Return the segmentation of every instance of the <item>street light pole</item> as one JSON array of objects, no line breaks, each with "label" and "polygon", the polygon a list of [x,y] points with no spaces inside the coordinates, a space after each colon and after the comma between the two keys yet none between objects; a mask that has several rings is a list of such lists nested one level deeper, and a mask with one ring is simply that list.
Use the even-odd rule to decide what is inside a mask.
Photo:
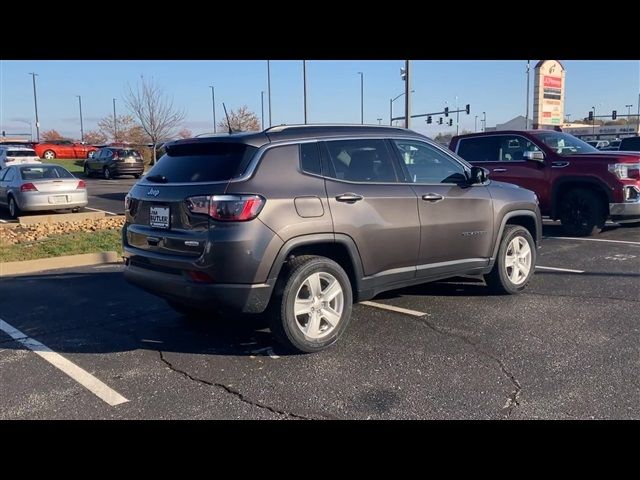
[{"label": "street light pole", "polygon": [[631,109],[633,106],[632,104],[628,104],[624,106],[627,108],[628,108],[628,113],[627,124],[630,125],[630,115]]},{"label": "street light pole", "polygon": [[458,96],[455,97],[456,103],[456,135],[460,134],[459,133],[459,109],[458,100]]},{"label": "street light pole", "polygon": [[410,61],[406,59],[405,64],[405,128],[408,129],[410,128],[411,111],[411,84],[410,65]]},{"label": "street light pole", "polygon": [[527,65],[526,74],[527,78],[526,87],[526,114],[525,129],[528,130],[529,128],[529,101],[530,79],[530,60],[527,60]]},{"label": "street light pole", "polygon": [[483,125],[482,130],[483,132],[486,131],[486,112],[482,112],[483,115],[482,124]]},{"label": "street light pole", "polygon": [[268,87],[268,111],[269,123],[269,127],[271,127],[272,123],[272,119],[271,98],[271,86],[270,65],[270,60],[267,60],[267,73],[268,79],[267,77]]},{"label": "street light pole", "polygon": [[307,86],[306,65],[306,60],[303,60],[303,79],[304,101],[304,124],[307,124]]},{"label": "street light pole", "polygon": [[381,124],[382,118],[377,118],[377,119],[379,123],[380,126]]},{"label": "street light pole", "polygon": [[266,92],[262,91],[261,92],[261,127],[263,131],[264,129],[264,93]]},{"label": "street light pole", "polygon": [[474,126],[474,132],[477,132],[477,123],[478,115],[475,115]]},{"label": "street light pole", "polygon": [[596,111],[596,107],[594,106],[592,106],[593,112],[592,129],[592,135],[595,135],[595,129]]},{"label": "street light pole", "polygon": [[31,72],[30,75],[32,75],[33,85],[34,101],[35,109],[36,131],[37,137],[37,141],[38,143],[40,138],[39,135],[39,131],[40,127],[38,115],[37,99],[36,86],[36,82],[35,77],[39,75],[36,73]]},{"label": "street light pole", "polygon": [[[405,95],[405,92],[402,92],[402,93],[391,99],[390,100],[390,125],[392,125],[393,113],[393,102],[404,95]],[[411,90],[411,93],[414,93],[415,91],[416,90]]]},{"label": "street light pole", "polygon": [[81,136],[81,142],[84,142],[83,122],[82,108],[81,97],[80,95],[76,95],[78,99],[79,103],[80,122]]},{"label": "street light pole", "polygon": [[364,124],[364,109],[363,90],[363,72],[358,72],[361,78],[359,79],[361,80],[360,84],[361,102],[361,124]]},{"label": "street light pole", "polygon": [[116,107],[116,100],[117,99],[113,98],[113,108],[114,128],[114,143],[117,143],[117,126]]},{"label": "street light pole", "polygon": [[217,132],[216,121],[215,102],[215,87],[211,85],[210,86],[212,94],[212,103],[213,123],[213,132],[215,133]]}]

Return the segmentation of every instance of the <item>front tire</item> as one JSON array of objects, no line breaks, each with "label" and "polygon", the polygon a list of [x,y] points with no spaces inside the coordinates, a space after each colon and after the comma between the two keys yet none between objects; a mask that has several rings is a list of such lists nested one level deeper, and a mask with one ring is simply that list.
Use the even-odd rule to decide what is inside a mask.
[{"label": "front tire", "polygon": [[485,278],[487,286],[493,293],[502,294],[516,294],[522,292],[531,280],[535,269],[536,259],[536,248],[534,240],[527,229],[519,225],[507,225],[502,237],[493,269]]},{"label": "front tire", "polygon": [[88,164],[85,163],[84,168],[84,174],[87,178],[91,177],[91,172],[89,167]]},{"label": "front tire", "polygon": [[48,160],[52,160],[56,158],[56,155],[54,151],[50,150],[46,150],[44,153],[44,158]]},{"label": "front tire", "polygon": [[15,219],[22,215],[22,212],[13,196],[9,197],[8,207],[11,218]]},{"label": "front tire", "polygon": [[342,335],[346,329],[350,320],[352,307],[352,290],[350,281],[345,271],[334,261],[325,257],[307,255],[294,258],[287,266],[279,280],[270,306],[271,322],[271,330],[278,341],[287,348],[295,351],[309,353],[320,351],[335,343]]},{"label": "front tire", "polygon": [[604,225],[606,218],[606,214],[605,207],[596,194],[591,191],[584,189],[572,189],[563,196],[559,206],[559,217],[564,230],[567,235],[576,237],[591,236],[599,233]]}]

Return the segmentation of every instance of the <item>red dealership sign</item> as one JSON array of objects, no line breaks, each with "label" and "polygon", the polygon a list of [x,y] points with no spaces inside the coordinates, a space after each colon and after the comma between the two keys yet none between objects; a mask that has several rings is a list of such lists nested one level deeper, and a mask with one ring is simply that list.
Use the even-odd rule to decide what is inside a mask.
[{"label": "red dealership sign", "polygon": [[549,76],[544,76],[544,87],[559,88],[561,88],[562,84],[562,80],[561,77]]}]

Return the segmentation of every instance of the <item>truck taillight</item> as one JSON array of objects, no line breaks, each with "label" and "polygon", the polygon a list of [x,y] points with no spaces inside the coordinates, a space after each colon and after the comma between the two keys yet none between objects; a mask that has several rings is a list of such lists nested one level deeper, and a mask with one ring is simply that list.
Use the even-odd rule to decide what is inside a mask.
[{"label": "truck taillight", "polygon": [[23,192],[38,191],[36,187],[33,183],[25,183],[20,186],[20,191]]},{"label": "truck taillight", "polygon": [[211,196],[202,196],[190,197],[186,199],[187,208],[193,213],[202,214],[206,214],[215,220],[222,221],[246,221],[254,219],[260,212],[264,206],[266,200],[262,197],[258,195],[213,195]]}]

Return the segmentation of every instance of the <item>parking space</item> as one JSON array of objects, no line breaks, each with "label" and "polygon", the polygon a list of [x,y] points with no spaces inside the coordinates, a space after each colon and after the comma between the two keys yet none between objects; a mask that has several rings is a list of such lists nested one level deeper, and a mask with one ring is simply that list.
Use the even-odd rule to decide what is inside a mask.
[{"label": "parking space", "polygon": [[263,318],[225,316],[193,321],[174,313],[164,302],[124,283],[120,266],[90,267],[1,280],[0,318],[13,328],[55,352],[128,400],[112,406],[55,365],[0,330],[0,419],[31,418],[283,418],[640,418],[640,380],[636,374],[640,356],[640,329],[635,312],[640,301],[640,229],[612,228],[591,239],[566,239],[552,223],[547,225],[537,264],[550,268],[538,270],[525,294],[517,296],[490,296],[479,279],[460,278],[388,292],[364,304],[355,305],[351,326],[336,346],[314,355],[290,355],[275,345]]}]

